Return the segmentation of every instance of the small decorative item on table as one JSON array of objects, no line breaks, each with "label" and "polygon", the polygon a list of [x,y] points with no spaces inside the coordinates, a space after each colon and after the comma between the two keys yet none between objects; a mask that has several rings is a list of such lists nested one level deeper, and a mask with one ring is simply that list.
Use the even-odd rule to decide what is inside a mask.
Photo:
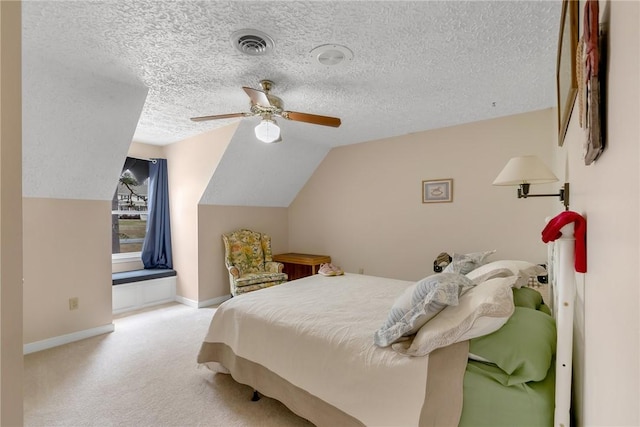
[{"label": "small decorative item on table", "polygon": [[283,271],[289,276],[289,281],[316,274],[320,265],[322,264],[331,262],[331,257],[326,255],[320,255],[297,253],[285,253],[283,254],[278,254],[273,256],[273,260],[284,264],[284,268]]}]

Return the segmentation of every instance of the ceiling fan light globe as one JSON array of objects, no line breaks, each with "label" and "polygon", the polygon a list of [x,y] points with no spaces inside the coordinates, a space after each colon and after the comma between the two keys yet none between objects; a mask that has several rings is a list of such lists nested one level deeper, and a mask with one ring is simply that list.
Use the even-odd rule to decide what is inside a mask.
[{"label": "ceiling fan light globe", "polygon": [[263,119],[255,128],[255,133],[257,138],[261,141],[266,143],[270,143],[277,142],[280,138],[280,129],[275,120],[269,119]]}]

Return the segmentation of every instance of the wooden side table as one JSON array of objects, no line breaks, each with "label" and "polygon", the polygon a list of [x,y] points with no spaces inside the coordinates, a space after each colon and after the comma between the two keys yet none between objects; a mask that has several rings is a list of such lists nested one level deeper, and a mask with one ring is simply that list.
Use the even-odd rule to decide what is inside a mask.
[{"label": "wooden side table", "polygon": [[294,280],[300,278],[309,276],[317,273],[319,266],[324,263],[331,263],[331,256],[296,253],[275,254],[272,258],[273,260],[284,264],[284,268],[283,270],[288,276],[288,280]]}]

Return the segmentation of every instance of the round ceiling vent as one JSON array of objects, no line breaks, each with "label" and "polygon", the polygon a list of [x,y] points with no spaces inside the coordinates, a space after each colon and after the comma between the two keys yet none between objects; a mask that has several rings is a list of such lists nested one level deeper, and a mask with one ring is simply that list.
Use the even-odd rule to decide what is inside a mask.
[{"label": "round ceiling vent", "polygon": [[345,46],[333,44],[324,44],[316,47],[309,52],[319,65],[330,67],[341,65],[342,66],[349,63],[353,58],[353,52]]},{"label": "round ceiling vent", "polygon": [[252,56],[259,56],[268,54],[274,49],[274,42],[272,38],[265,33],[258,30],[250,29],[244,29],[235,32],[232,34],[231,39],[232,45],[238,50],[244,54]]}]

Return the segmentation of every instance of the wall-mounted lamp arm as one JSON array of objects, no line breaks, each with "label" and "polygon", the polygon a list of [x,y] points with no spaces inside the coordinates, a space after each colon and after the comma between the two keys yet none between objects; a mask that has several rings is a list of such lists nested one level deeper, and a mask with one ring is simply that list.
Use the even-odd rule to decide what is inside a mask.
[{"label": "wall-mounted lamp arm", "polygon": [[526,183],[521,183],[517,191],[518,198],[539,197],[559,197],[560,201],[564,202],[565,210],[569,210],[569,183],[565,183],[563,187],[559,191],[559,193],[553,194],[529,194],[530,184]]}]

